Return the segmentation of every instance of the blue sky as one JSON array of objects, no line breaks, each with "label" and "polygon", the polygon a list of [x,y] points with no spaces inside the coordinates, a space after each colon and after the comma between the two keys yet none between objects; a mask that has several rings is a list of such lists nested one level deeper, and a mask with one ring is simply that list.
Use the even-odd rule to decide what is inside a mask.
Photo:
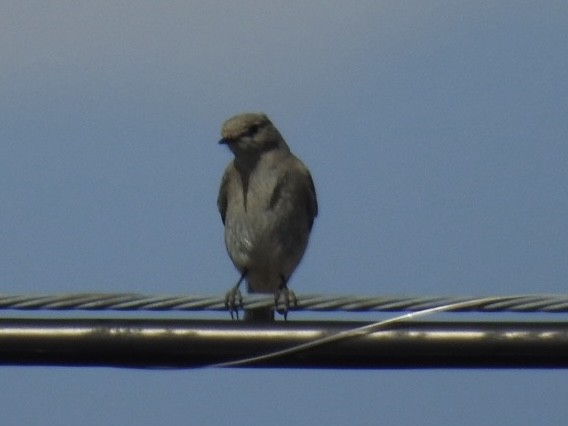
[{"label": "blue sky", "polygon": [[[221,222],[215,204],[222,170],[232,155],[218,144],[220,123],[237,112],[265,111],[313,174],[321,208],[307,253],[289,285],[298,293],[377,295],[479,295],[565,292],[568,273],[568,78],[568,5],[562,1],[416,1],[303,2],[94,2],[38,1],[4,2],[0,8],[0,146],[0,291],[6,293],[123,292],[182,294],[224,293],[238,277],[224,250]],[[568,381],[562,371],[354,371],[238,370],[162,371],[30,367],[0,369],[4,390],[2,415],[7,424],[123,424],[152,425],[159,422],[213,424],[243,421],[278,425],[408,423],[479,425],[564,424],[568,413],[562,392]]]}]

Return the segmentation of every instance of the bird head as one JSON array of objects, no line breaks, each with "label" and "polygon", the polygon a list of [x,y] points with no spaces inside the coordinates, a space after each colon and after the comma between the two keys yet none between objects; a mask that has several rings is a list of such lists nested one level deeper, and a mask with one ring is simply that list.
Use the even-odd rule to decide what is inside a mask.
[{"label": "bird head", "polygon": [[274,149],[283,149],[289,151],[288,147],[281,135],[269,119],[264,113],[243,113],[235,116],[229,119],[223,124],[221,132],[222,139],[218,143],[227,145],[237,158],[256,157],[265,152]]}]

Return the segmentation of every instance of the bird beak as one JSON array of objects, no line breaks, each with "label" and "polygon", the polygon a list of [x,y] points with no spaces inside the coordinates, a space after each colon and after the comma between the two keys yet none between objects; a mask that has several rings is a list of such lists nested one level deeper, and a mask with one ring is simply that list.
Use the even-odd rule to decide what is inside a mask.
[{"label": "bird beak", "polygon": [[224,145],[229,145],[232,141],[233,140],[226,138],[221,139],[218,143]]}]

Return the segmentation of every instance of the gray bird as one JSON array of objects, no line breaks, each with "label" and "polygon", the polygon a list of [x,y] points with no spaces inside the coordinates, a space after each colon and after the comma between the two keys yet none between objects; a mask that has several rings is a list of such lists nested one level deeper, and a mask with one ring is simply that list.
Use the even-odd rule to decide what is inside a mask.
[{"label": "gray bird", "polygon": [[[239,285],[246,279],[249,293],[269,293],[275,295],[275,304],[277,308],[282,298],[285,307],[281,311],[285,317],[291,303],[296,304],[295,294],[287,288],[287,284],[294,270],[302,259],[318,209],[314,185],[308,169],[291,151],[281,135],[266,115],[262,113],[244,113],[231,118],[223,124],[221,132],[222,138],[219,143],[227,145],[235,157],[226,167],[221,184],[218,199],[218,206],[225,229],[224,234],[225,243],[229,256],[241,275],[236,285],[227,293],[226,301],[232,317],[241,299]],[[244,319],[269,321],[274,319],[273,309],[265,310],[247,310]]]}]

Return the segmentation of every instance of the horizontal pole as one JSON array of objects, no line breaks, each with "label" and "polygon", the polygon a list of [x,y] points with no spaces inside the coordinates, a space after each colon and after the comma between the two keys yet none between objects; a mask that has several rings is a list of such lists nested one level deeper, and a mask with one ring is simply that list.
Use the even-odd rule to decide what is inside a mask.
[{"label": "horizontal pole", "polygon": [[[369,324],[365,322],[311,321],[279,321],[271,323],[254,323],[242,321],[158,319],[0,319],[0,365],[87,366],[146,368],[188,368],[205,367],[280,351]],[[568,368],[568,322],[408,322],[391,324],[388,328],[279,356],[241,365],[247,367],[294,368],[559,368]]]}]

